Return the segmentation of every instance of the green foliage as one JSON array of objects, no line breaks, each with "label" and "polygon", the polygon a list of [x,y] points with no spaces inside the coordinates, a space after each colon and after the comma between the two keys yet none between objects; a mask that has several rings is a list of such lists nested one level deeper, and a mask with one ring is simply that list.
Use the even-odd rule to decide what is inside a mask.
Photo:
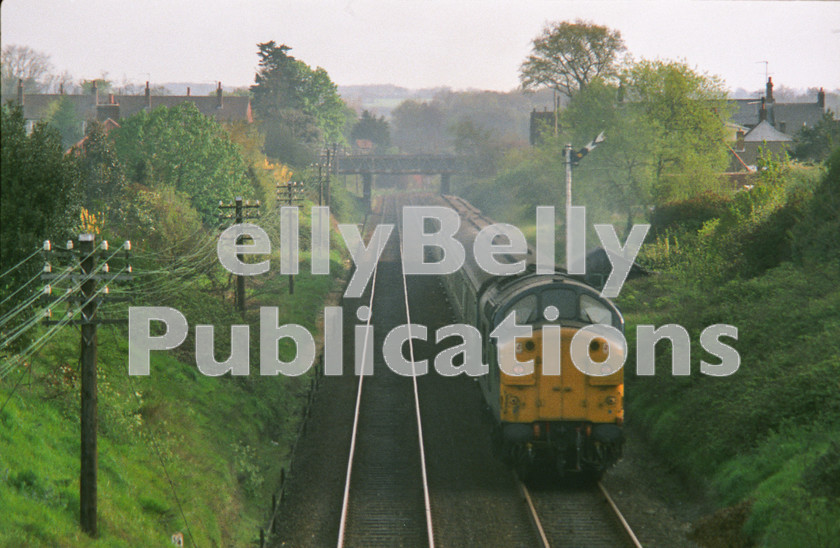
[{"label": "green foliage", "polygon": [[534,39],[532,52],[520,67],[520,79],[523,88],[548,87],[571,97],[577,92],[583,89],[595,78],[608,78],[616,74],[616,58],[625,48],[620,32],[587,21],[577,20],[573,23],[565,21],[547,25],[539,36]]},{"label": "green foliage", "polygon": [[[2,141],[0,156],[2,164],[2,177],[0,183],[0,272],[4,273],[41,247],[43,241],[47,239],[61,241],[71,236],[70,230],[79,213],[78,205],[79,171],[75,158],[65,155],[58,132],[44,124],[37,124],[30,135],[26,134],[21,108],[4,105],[2,109]],[[0,295],[4,300],[20,288],[42,268],[43,264],[35,258],[0,280]],[[3,310],[8,311],[28,296],[35,286],[31,285],[5,302]]]},{"label": "green foliage", "polygon": [[271,41],[259,44],[259,68],[251,89],[255,114],[263,124],[266,135],[266,154],[290,164],[306,165],[309,160],[306,147],[323,141],[344,143],[343,128],[346,121],[343,102],[337,92],[337,87],[323,68],[313,69],[303,62],[288,54],[290,47]]},{"label": "green foliage", "polygon": [[480,177],[492,176],[496,173],[497,165],[502,157],[501,145],[494,138],[492,132],[473,122],[470,118],[464,117],[450,127],[450,131],[453,136],[455,153],[462,156],[462,161],[466,161],[469,171],[474,175]]},{"label": "green foliage", "polygon": [[123,121],[122,127],[114,130],[116,150],[126,170],[126,174],[132,182],[157,190],[169,187],[186,194],[206,225],[215,225],[219,200],[231,200],[238,195],[249,199],[256,192],[246,175],[246,169],[237,146],[232,142],[228,133],[218,122],[204,115],[191,103],[183,103],[171,108],[159,107],[148,113],[144,111]]},{"label": "green foliage", "polygon": [[67,96],[61,96],[60,100],[51,102],[48,107],[44,118],[47,123],[58,131],[61,137],[62,145],[65,150],[76,144],[84,135],[82,128],[82,121],[77,114],[74,104]]},{"label": "green foliage", "polygon": [[401,102],[399,106],[392,111],[393,130],[392,139],[394,144],[399,147],[402,152],[411,153],[432,153],[441,152],[448,148],[448,138],[446,120],[442,107],[435,103],[428,103],[411,100]]},{"label": "green foliage", "polygon": [[[765,155],[756,185],[723,204],[723,212],[674,203],[676,211],[689,211],[682,222],[667,222],[659,240],[642,251],[653,256],[661,273],[656,278],[629,282],[620,300],[631,334],[635,325],[680,323],[692,334],[692,376],[671,377],[669,346],[657,345],[655,377],[627,376],[628,415],[650,433],[653,444],[677,469],[701,482],[708,481],[719,503],[726,506],[754,500],[744,531],[761,546],[832,546],[836,541],[840,519],[840,487],[836,482],[840,428],[840,405],[836,397],[840,358],[840,265],[837,237],[836,176],[840,171],[840,154],[818,183],[814,179],[820,170],[795,168],[782,158]],[[705,358],[696,335],[713,323],[724,323],[738,327],[738,339],[732,343],[742,357],[739,370],[729,377],[713,378],[699,374],[699,360]],[[715,215],[692,234],[697,210],[702,215]],[[670,244],[669,261],[660,256]],[[818,239],[804,239],[813,233]]]},{"label": "green foliage", "polygon": [[832,111],[827,111],[816,125],[812,127],[804,127],[796,134],[793,156],[798,160],[820,162],[826,160],[835,148],[840,146],[840,119],[836,119]]},{"label": "green foliage", "polygon": [[377,118],[376,114],[371,114],[368,110],[364,110],[360,119],[353,126],[351,133],[352,140],[365,139],[370,141],[379,148],[387,148],[390,144],[390,129],[388,123],[383,116]]},{"label": "green foliage", "polygon": [[120,198],[125,187],[126,181],[122,166],[111,138],[106,134],[102,125],[96,121],[92,121],[88,126],[86,137],[82,148],[76,152],[80,155],[81,185],[82,205],[90,211],[95,213],[102,221],[103,225],[107,226],[111,210],[120,208]]},{"label": "green foliage", "polygon": [[696,195],[686,200],[667,202],[656,207],[650,218],[651,227],[650,234],[652,238],[668,232],[689,233],[696,233],[709,220],[722,217],[728,210],[731,198],[708,192]]},{"label": "green foliage", "polygon": [[645,138],[649,140],[649,154],[647,162],[653,171],[652,192],[658,202],[688,197],[698,192],[720,189],[718,174],[722,172],[728,160],[723,121],[729,118],[724,83],[718,78],[696,72],[683,62],[642,60],[630,66],[622,76],[630,103],[628,109],[639,108],[642,117],[639,121],[645,128]]},{"label": "green foliage", "polygon": [[840,260],[840,204],[840,147],[836,147],[827,162],[827,171],[820,185],[814,192],[815,199],[811,200],[801,217],[802,221],[791,230],[795,256],[807,264],[820,264],[824,262],[836,261]]}]

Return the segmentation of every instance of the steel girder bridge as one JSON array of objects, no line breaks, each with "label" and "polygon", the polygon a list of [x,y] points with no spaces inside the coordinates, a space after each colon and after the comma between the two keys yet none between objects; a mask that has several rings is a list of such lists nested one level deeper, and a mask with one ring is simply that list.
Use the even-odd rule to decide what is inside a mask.
[{"label": "steel girder bridge", "polygon": [[362,175],[364,199],[369,203],[375,174],[406,175],[440,175],[441,179],[440,190],[442,194],[450,194],[450,179],[452,174],[467,172],[466,163],[461,157],[450,154],[343,154],[339,153],[333,157],[332,173]]}]

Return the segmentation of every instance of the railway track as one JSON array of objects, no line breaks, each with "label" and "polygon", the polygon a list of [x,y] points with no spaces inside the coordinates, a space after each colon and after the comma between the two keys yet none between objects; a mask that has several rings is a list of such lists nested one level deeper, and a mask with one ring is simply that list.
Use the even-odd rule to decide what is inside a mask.
[{"label": "railway track", "polygon": [[544,489],[530,489],[522,482],[517,479],[517,483],[528,508],[532,524],[538,539],[538,544],[543,548],[582,547],[615,547],[642,548],[641,544],[602,483],[574,485],[558,490],[550,486]]},{"label": "railway track", "polygon": [[[374,375],[359,377],[353,425],[337,544],[338,548],[384,546],[434,546],[434,541],[416,377],[409,378],[398,375],[374,359]],[[366,317],[363,311],[360,317],[367,325],[411,323],[406,280],[402,271],[399,243],[392,238],[374,271]],[[397,293],[403,293],[404,308],[389,306],[377,306],[378,296]],[[383,205],[382,220],[387,221],[388,211],[398,218],[396,204],[392,199]],[[365,344],[362,349],[362,364],[381,343],[380,339],[377,344]],[[414,348],[409,342],[410,361],[414,364]],[[376,340],[384,335],[381,330],[374,330]]]}]

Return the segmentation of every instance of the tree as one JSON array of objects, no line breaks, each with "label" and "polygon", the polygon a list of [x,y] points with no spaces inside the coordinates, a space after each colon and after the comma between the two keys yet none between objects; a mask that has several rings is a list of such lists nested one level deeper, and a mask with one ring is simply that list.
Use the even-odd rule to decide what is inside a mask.
[{"label": "tree", "polygon": [[419,153],[433,153],[449,148],[449,142],[444,113],[439,105],[410,100],[406,100],[393,110],[391,114],[394,129],[392,137],[394,144],[404,152]]},{"label": "tree", "polygon": [[45,119],[47,123],[58,131],[61,137],[62,145],[65,150],[77,143],[84,135],[82,128],[83,122],[77,113],[73,102],[66,95],[48,105]]},{"label": "tree", "polygon": [[600,206],[611,211],[621,210],[627,218],[627,229],[631,228],[636,214],[652,205],[689,197],[706,192],[720,192],[722,183],[719,175],[728,160],[723,121],[728,118],[725,91],[717,79],[696,72],[679,62],[643,61],[627,68],[622,75],[624,101],[619,101],[619,86],[596,79],[571,99],[561,118],[562,138],[548,143],[555,151],[566,142],[583,145],[603,130],[607,139],[576,171],[576,196],[590,207]]},{"label": "tree", "polygon": [[390,144],[390,128],[388,123],[383,116],[377,118],[376,114],[372,114],[367,110],[363,110],[362,116],[354,125],[351,132],[351,137],[353,141],[361,139],[369,140],[377,146],[383,148],[387,148]]},{"label": "tree", "polygon": [[587,86],[595,78],[606,79],[616,74],[616,59],[618,54],[626,49],[619,31],[577,19],[573,24],[565,21],[547,25],[542,32],[533,42],[532,52],[520,67],[520,81],[524,89],[550,88],[570,97]]},{"label": "tree", "polygon": [[455,152],[466,160],[470,172],[478,176],[489,176],[495,174],[498,161],[502,154],[498,142],[494,139],[493,132],[476,123],[469,117],[462,117],[459,121],[450,127],[450,131],[453,137]]},{"label": "tree", "polygon": [[11,97],[15,94],[19,80],[22,80],[25,93],[44,92],[49,88],[53,78],[51,74],[54,69],[48,55],[25,46],[20,46],[9,44],[2,48],[2,54],[0,54],[0,74],[2,74],[2,95]]},{"label": "tree", "polygon": [[[0,185],[0,272],[5,272],[28,256],[47,239],[61,241],[72,236],[70,230],[78,216],[77,190],[80,174],[74,157],[65,154],[57,131],[44,124],[37,124],[31,133],[27,136],[21,107],[4,105],[2,109],[2,143],[0,147],[0,160],[3,164]],[[5,297],[20,287],[44,266],[34,259],[9,275],[2,278],[0,293]],[[28,296],[27,291],[22,291],[3,308],[8,311],[20,300]]]},{"label": "tree", "polygon": [[113,130],[117,153],[126,169],[126,174],[130,181],[153,189],[172,188],[187,195],[207,225],[215,224],[219,200],[231,200],[236,196],[251,197],[256,191],[249,182],[239,148],[232,142],[228,133],[217,121],[204,115],[191,103],[183,103],[171,108],[159,107],[148,113],[143,111],[123,121],[121,128]]},{"label": "tree", "polygon": [[644,60],[630,66],[623,75],[630,105],[639,109],[652,135],[650,166],[654,169],[653,192],[658,200],[684,199],[698,192],[719,190],[719,175],[728,163],[728,151],[725,141],[725,121],[729,119],[729,108],[726,89],[719,78],[694,71],[685,63],[673,61],[650,61]]},{"label": "tree", "polygon": [[83,207],[92,212],[100,219],[103,226],[107,226],[112,214],[120,212],[122,192],[126,184],[126,179],[113,142],[110,136],[106,134],[104,127],[97,120],[89,123],[84,142],[78,152],[80,158],[79,165],[81,173],[81,196]]},{"label": "tree", "polygon": [[809,160],[819,162],[827,159],[833,150],[840,145],[840,120],[835,119],[832,112],[828,110],[814,127],[803,127],[796,136],[796,141],[792,155],[799,160]]},{"label": "tree", "polygon": [[344,142],[342,131],[345,122],[344,105],[337,92],[337,88],[323,68],[313,69],[303,62],[288,54],[291,47],[270,42],[258,44],[259,68],[252,87],[254,112],[262,123],[266,134],[266,153],[290,163],[305,151],[306,145],[313,145],[323,139],[329,142]]}]

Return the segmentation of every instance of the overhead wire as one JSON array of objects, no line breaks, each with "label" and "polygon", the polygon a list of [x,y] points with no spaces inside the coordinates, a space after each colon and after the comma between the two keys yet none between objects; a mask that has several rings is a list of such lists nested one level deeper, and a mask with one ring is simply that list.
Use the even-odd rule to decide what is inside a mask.
[{"label": "overhead wire", "polygon": [[38,248],[28,256],[15,265],[8,269],[4,272],[0,274],[0,279],[10,274],[27,262],[37,255],[42,251],[41,247]]}]

